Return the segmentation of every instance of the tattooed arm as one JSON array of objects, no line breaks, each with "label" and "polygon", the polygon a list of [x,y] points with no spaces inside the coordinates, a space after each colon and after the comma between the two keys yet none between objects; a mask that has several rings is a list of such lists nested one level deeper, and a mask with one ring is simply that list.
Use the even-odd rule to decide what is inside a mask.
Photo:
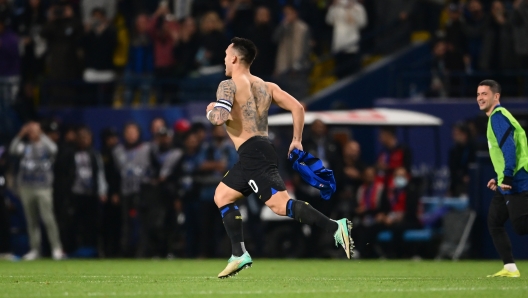
[{"label": "tattooed arm", "polygon": [[209,104],[206,111],[208,120],[214,125],[218,126],[224,124],[229,118],[234,99],[234,96],[236,92],[236,88],[235,83],[231,80],[223,80],[219,85],[216,96],[217,96],[217,101]]},{"label": "tattooed arm", "polygon": [[292,96],[286,92],[281,89],[278,85],[271,83],[267,83],[270,89],[272,95],[273,101],[280,107],[291,112],[293,120],[293,129],[294,129],[292,142],[289,149],[288,155],[295,148],[303,150],[301,143],[302,139],[302,134],[304,126],[304,109],[302,105]]}]

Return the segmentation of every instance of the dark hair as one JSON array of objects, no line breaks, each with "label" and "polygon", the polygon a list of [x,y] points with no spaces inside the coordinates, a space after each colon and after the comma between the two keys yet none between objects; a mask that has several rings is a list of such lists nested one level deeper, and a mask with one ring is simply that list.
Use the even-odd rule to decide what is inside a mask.
[{"label": "dark hair", "polygon": [[195,133],[201,130],[207,130],[207,128],[204,123],[200,122],[196,122],[192,123],[190,130],[193,133]]},{"label": "dark hair", "polygon": [[153,123],[158,120],[161,120],[163,122],[164,126],[167,126],[167,121],[162,117],[157,116],[157,117],[152,118],[152,120],[150,122],[150,127],[152,127]]},{"label": "dark hair", "polygon": [[138,123],[132,121],[130,122],[125,123],[124,127],[123,128],[123,134],[124,132],[124,131],[130,127],[135,127],[141,136],[142,133],[141,128]]},{"label": "dark hair", "polygon": [[97,13],[98,13],[105,17],[107,16],[106,11],[104,8],[100,7],[95,7],[91,12],[91,16],[92,16]]},{"label": "dark hair", "polygon": [[184,133],[183,134],[181,137],[182,142],[185,142],[188,138],[192,136],[196,136],[196,133],[192,131],[188,131]]},{"label": "dark hair", "polygon": [[290,9],[296,12],[296,13],[298,12],[297,7],[293,4],[295,3],[291,3],[294,1],[287,1],[287,3],[282,6],[282,9]]},{"label": "dark hair", "polygon": [[82,131],[88,132],[91,136],[92,134],[92,132],[90,128],[86,125],[81,125],[76,128],[76,132],[78,133]]},{"label": "dark hair", "polygon": [[118,137],[119,135],[117,130],[113,127],[107,127],[103,129],[100,134],[102,140],[109,139],[107,138],[114,137]]},{"label": "dark hair", "polygon": [[257,49],[254,43],[248,39],[236,37],[234,37],[231,41],[233,45],[233,48],[239,53],[241,57],[240,58],[246,65],[250,66],[253,62],[257,55]]},{"label": "dark hair", "polygon": [[500,94],[502,90],[501,85],[497,82],[493,80],[489,79],[485,80],[484,80],[479,83],[479,86],[488,86],[493,93],[498,93]]},{"label": "dark hair", "polygon": [[454,130],[455,129],[456,129],[465,134],[468,136],[470,135],[469,128],[467,124],[468,123],[462,122],[458,122],[453,125]]},{"label": "dark hair", "polygon": [[397,131],[396,127],[390,126],[384,126],[380,128],[380,132],[384,132],[389,134],[393,136],[396,136]]}]

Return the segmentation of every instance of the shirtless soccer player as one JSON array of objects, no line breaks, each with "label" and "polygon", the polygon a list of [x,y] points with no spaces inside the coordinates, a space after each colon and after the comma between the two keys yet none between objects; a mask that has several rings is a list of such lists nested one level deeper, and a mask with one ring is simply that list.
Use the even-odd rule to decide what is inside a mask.
[{"label": "shirtless soccer player", "polygon": [[286,190],[285,185],[278,172],[278,156],[268,138],[268,111],[272,102],[292,113],[294,133],[289,152],[296,148],[302,150],[301,140],[304,123],[304,109],[298,101],[275,84],[267,82],[251,74],[249,68],[256,56],[257,48],[249,39],[233,38],[225,53],[225,74],[232,78],[221,82],[217,91],[217,101],[209,104],[207,108],[207,118],[215,126],[226,124],[227,132],[237,148],[239,160],[225,176],[216,189],[214,200],[220,211],[224,225],[232,245],[232,255],[227,266],[217,277],[222,278],[233,276],[243,269],[251,266],[252,260],[244,245],[241,214],[235,202],[253,193],[278,215],[290,217],[302,223],[318,226],[328,233],[333,233],[337,245],[342,245],[349,259],[352,253],[353,244],[350,234],[353,225],[346,218],[334,222],[305,202],[291,199]]}]

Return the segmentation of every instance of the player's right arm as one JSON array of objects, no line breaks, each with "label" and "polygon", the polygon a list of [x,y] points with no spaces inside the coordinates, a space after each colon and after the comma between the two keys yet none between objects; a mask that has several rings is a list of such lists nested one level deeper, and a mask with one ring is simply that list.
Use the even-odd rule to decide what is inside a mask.
[{"label": "player's right arm", "polygon": [[220,83],[217,92],[217,101],[209,104],[206,110],[208,119],[212,124],[217,126],[222,125],[230,118],[230,114],[233,104],[236,91],[236,86],[233,80],[225,80]]},{"label": "player's right arm", "polygon": [[283,90],[277,85],[273,83],[267,83],[271,93],[274,103],[280,107],[291,112],[292,114],[294,131],[293,136],[292,142],[289,149],[288,156],[295,147],[296,149],[303,150],[301,143],[302,139],[302,134],[304,126],[304,109],[302,105],[292,96]]}]

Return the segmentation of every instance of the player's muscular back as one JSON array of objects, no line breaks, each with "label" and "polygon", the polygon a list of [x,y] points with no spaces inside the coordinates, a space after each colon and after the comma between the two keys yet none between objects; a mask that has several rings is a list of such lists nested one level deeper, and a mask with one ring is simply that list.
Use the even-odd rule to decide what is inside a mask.
[{"label": "player's muscular back", "polygon": [[232,79],[236,89],[234,98],[233,107],[231,113],[231,119],[226,123],[227,127],[227,131],[235,144],[237,148],[248,139],[254,136],[267,136],[268,132],[268,112],[272,101],[272,97],[266,82],[259,78],[254,76],[248,76],[244,75]]}]

